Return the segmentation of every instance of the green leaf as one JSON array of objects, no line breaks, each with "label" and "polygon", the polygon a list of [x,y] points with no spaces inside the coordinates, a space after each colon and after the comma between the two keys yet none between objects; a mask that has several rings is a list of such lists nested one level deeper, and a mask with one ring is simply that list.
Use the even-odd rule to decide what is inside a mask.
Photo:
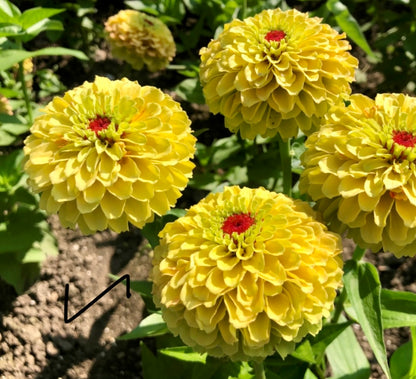
[{"label": "green leaf", "polygon": [[16,136],[20,135],[29,131],[31,125],[19,123],[17,124],[1,124],[0,126],[0,130],[1,130],[11,135]]},{"label": "green leaf", "polygon": [[143,319],[139,325],[132,331],[117,338],[120,340],[127,340],[141,338],[149,337],[153,337],[169,333],[165,322],[162,317],[160,313],[153,313],[144,319]]},{"label": "green leaf", "polygon": [[211,163],[216,166],[223,163],[223,162],[241,149],[241,145],[238,143],[238,139],[236,135],[231,135],[233,136],[223,138],[216,141],[212,144],[212,154]]},{"label": "green leaf", "polygon": [[316,363],[314,352],[312,348],[311,344],[309,340],[306,340],[296,348],[296,350],[292,353],[291,354],[292,356],[298,359],[309,363],[314,364]]},{"label": "green leaf", "polygon": [[33,194],[29,189],[18,185],[16,189],[13,193],[9,194],[11,204],[25,204],[31,206],[38,206],[38,196]]},{"label": "green leaf", "polygon": [[227,172],[224,177],[228,180],[231,185],[240,185],[244,184],[248,182],[247,167],[248,166],[234,166],[227,170]]},{"label": "green leaf", "polygon": [[45,217],[42,213],[21,206],[15,211],[10,213],[7,218],[7,230],[0,230],[0,254],[5,253],[26,251],[31,248],[35,241],[42,241],[43,236],[42,223]]},{"label": "green leaf", "polygon": [[39,263],[43,261],[46,257],[46,254],[41,249],[37,248],[30,248],[26,253],[23,259],[22,258],[22,263]]},{"label": "green leaf", "polygon": [[[22,160],[24,156],[22,148],[21,149],[13,151],[12,153],[0,156],[0,191],[10,191],[20,180],[23,174]],[[0,141],[1,139],[1,129],[0,131]]]},{"label": "green leaf", "polygon": [[383,336],[383,329],[381,313],[381,286],[377,270],[372,264],[350,260],[345,264],[344,271],[344,283],[348,298],[355,312],[358,321],[381,367],[386,374],[388,378],[391,378],[389,370]]},{"label": "green leaf", "polygon": [[390,360],[390,366],[392,377],[395,379],[407,379],[416,378],[416,354],[413,352],[416,352],[416,327],[412,326],[411,329],[411,341],[408,342],[399,347],[393,354]]},{"label": "green leaf", "polygon": [[218,175],[211,172],[202,172],[200,173],[195,173],[188,183],[190,187],[202,190],[206,190],[212,192],[218,192],[219,188],[223,188],[223,184],[221,184],[222,178]]},{"label": "green leaf", "polygon": [[381,291],[381,306],[383,325],[384,329],[390,328],[410,326],[416,326],[416,293],[383,289]]},{"label": "green leaf", "polygon": [[144,379],[159,379],[164,377],[163,366],[142,340],[140,343],[140,345],[142,362],[143,374]]},{"label": "green leaf", "polygon": [[408,342],[400,346],[392,355],[390,361],[390,368],[392,377],[396,379],[408,379],[413,377],[409,375],[410,367],[413,360],[412,353],[413,352],[412,341],[408,341]]},{"label": "green leaf", "polygon": [[13,286],[18,294],[22,294],[29,286],[33,284],[38,277],[40,272],[40,267],[39,263],[31,263],[23,264],[20,260],[16,254],[10,253],[8,254],[0,254],[0,277],[8,283]]},{"label": "green leaf", "polygon": [[305,373],[308,367],[308,363],[299,360],[289,355],[284,360],[276,354],[275,355],[267,357],[265,361],[264,361],[266,376],[267,379],[295,379],[304,378]]},{"label": "green leaf", "polygon": [[161,310],[157,307],[154,303],[153,298],[151,291],[152,291],[152,286],[153,282],[147,281],[133,281],[130,283],[133,291],[139,293],[143,300],[145,304],[146,310],[147,312],[151,313],[155,313]]},{"label": "green leaf", "polygon": [[[205,364],[198,361],[189,361],[179,360],[169,355],[162,354],[158,350],[155,355],[146,345],[142,340],[141,342],[142,359],[143,367],[143,375],[144,379],[158,379],[162,378],[177,379],[181,379],[185,378],[192,379],[229,379],[234,377],[233,374],[238,374],[240,364],[217,359],[208,356]],[[165,339],[165,336],[156,338],[156,344],[160,346],[161,339]],[[238,376],[239,379],[251,379],[251,377],[243,376]],[[160,349],[165,349],[168,345],[165,343]],[[176,346],[179,341],[176,341]]]},{"label": "green leaf", "polygon": [[152,288],[153,282],[151,281],[130,281],[130,286],[132,290],[138,293],[142,296],[152,297]]},{"label": "green leaf", "polygon": [[347,322],[340,323],[334,324],[329,323],[324,325],[321,331],[314,337],[310,339],[310,343],[313,351],[315,355],[315,362],[321,362],[327,347],[334,340],[347,328],[352,324],[352,320]]},{"label": "green leaf", "polygon": [[305,374],[304,379],[318,379],[318,377],[309,369],[308,369]]},{"label": "green leaf", "polygon": [[167,356],[180,360],[188,362],[197,362],[205,364],[207,358],[207,354],[201,354],[194,351],[191,347],[185,346],[181,346],[177,347],[169,347],[164,349],[160,349],[159,352]]},{"label": "green leaf", "polygon": [[9,1],[5,0],[0,0],[0,22],[6,22],[13,21],[21,15],[21,13],[18,7],[14,5]]},{"label": "green leaf", "polygon": [[[57,256],[59,253],[57,242],[54,236],[50,233],[49,225],[46,220],[41,223],[43,231],[43,236],[41,242],[35,241],[32,248],[34,250],[39,250],[43,253],[43,257],[39,257],[43,260],[41,262],[49,256]],[[26,256],[22,259],[24,263],[35,262],[33,256]]]},{"label": "green leaf", "polygon": [[8,23],[1,23],[0,26],[0,37],[7,37],[20,36],[23,34],[23,30],[22,29],[19,25]]},{"label": "green leaf", "polygon": [[25,30],[34,25],[50,17],[65,11],[65,9],[58,9],[48,8],[37,7],[26,10],[23,13],[20,17],[20,24]]},{"label": "green leaf", "polygon": [[45,48],[35,51],[15,50],[0,50],[0,71],[4,71],[11,67],[15,64],[24,60],[28,58],[44,55],[70,55],[82,60],[87,60],[89,59],[83,52],[76,50],[58,47],[51,47]]},{"label": "green leaf", "polygon": [[409,377],[411,378],[415,378],[416,376],[416,354],[414,354],[416,351],[416,327],[413,326],[409,329],[411,329],[412,347],[412,361],[411,366],[409,372]]},{"label": "green leaf", "polygon": [[351,15],[348,9],[341,1],[335,0],[328,0],[326,3],[327,8],[334,14],[336,22],[340,27],[347,35],[350,38],[370,56],[375,58],[375,54],[371,49],[355,18]]},{"label": "green leaf", "polygon": [[12,135],[5,131],[0,128],[0,146],[9,146],[13,144],[16,140],[17,139],[16,136]]},{"label": "green leaf", "polygon": [[62,31],[64,30],[63,26],[61,22],[57,20],[52,20],[46,19],[48,20],[43,20],[32,26],[27,29],[24,34],[21,38],[23,42],[27,42],[35,37],[39,34],[44,31]]},{"label": "green leaf", "polygon": [[[332,379],[369,379],[371,372],[370,365],[360,345],[357,340],[353,330],[351,326],[349,326],[327,347],[326,354],[331,367],[333,376]],[[339,320],[344,321],[346,320],[342,315]]]},{"label": "green leaf", "polygon": [[203,104],[205,103],[205,100],[199,78],[195,77],[196,78],[189,78],[184,80],[175,87],[174,90],[178,96],[187,101],[192,103]]},{"label": "green leaf", "polygon": [[[153,282],[149,281],[130,281],[130,288],[135,292],[139,293],[146,306],[146,310],[150,313],[155,313],[160,310],[155,305],[153,301],[152,288]],[[109,273],[109,277],[115,281],[119,279],[119,277]],[[123,282],[124,286],[126,283],[124,280]]]}]

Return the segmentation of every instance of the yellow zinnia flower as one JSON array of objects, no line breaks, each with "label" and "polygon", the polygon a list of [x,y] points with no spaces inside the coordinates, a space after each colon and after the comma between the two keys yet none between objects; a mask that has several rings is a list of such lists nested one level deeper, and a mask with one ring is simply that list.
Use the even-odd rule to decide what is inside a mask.
[{"label": "yellow zinnia flower", "polygon": [[350,44],[344,39],[346,34],[339,34],[327,24],[321,24],[321,18],[311,17],[294,9],[286,11],[276,10],[265,10],[259,14],[241,21],[237,19],[225,25],[223,32],[205,48],[201,49],[200,77],[207,104],[213,113],[222,113],[225,117],[225,126],[233,132],[240,132],[242,137],[252,139],[258,134],[264,137],[272,137],[278,133],[285,139],[296,136],[299,128],[306,134],[310,134],[318,122],[318,118],[323,116],[331,104],[335,103],[339,97],[350,93],[349,82],[354,81],[354,70],[358,64],[358,60],[349,54]]},{"label": "yellow zinnia flower", "polygon": [[84,233],[110,228],[118,232],[128,230],[128,222],[138,227],[152,221],[155,213],[161,215],[167,212],[180,196],[191,176],[194,165],[190,160],[193,156],[196,138],[191,134],[190,120],[177,102],[155,87],[143,86],[126,79],[112,81],[103,77],[97,77],[93,83],[88,82],[66,93],[63,98],[57,97],[43,109],[46,114],[37,118],[31,128],[31,134],[25,141],[24,153],[26,157],[25,170],[29,176],[29,183],[35,192],[41,192],[40,207],[50,213],[58,212],[62,225],[73,228],[77,224]]},{"label": "yellow zinnia flower", "polygon": [[160,233],[161,241],[155,252],[153,276],[153,291],[155,303],[161,307],[163,316],[169,329],[197,351],[216,356],[228,356],[233,360],[245,360],[262,358],[276,351],[283,357],[292,352],[296,343],[302,340],[308,333],[315,335],[321,328],[323,317],[328,317],[332,308],[337,288],[341,287],[342,261],[338,255],[341,251],[340,236],[327,231],[325,225],[315,220],[315,214],[307,203],[268,191],[263,188],[252,189],[235,187],[225,187],[223,193],[211,194],[188,210],[185,216],[167,224]]},{"label": "yellow zinnia flower", "polygon": [[336,106],[326,117],[321,129],[309,137],[306,142],[307,149],[302,158],[305,169],[300,180],[300,190],[310,195],[329,224],[330,229],[341,232],[348,228],[350,236],[363,248],[370,248],[374,251],[381,249],[394,253],[397,257],[416,254],[416,99],[402,94],[379,94],[374,100],[362,95],[351,95],[349,106]]},{"label": "yellow zinnia flower", "polygon": [[165,68],[173,58],[176,52],[176,46],[172,35],[169,29],[163,22],[156,18],[134,10],[123,10],[118,13],[107,20],[105,24],[106,37],[110,45],[111,51],[114,57],[127,61],[134,69],[141,70],[145,64],[150,72],[158,71]]}]

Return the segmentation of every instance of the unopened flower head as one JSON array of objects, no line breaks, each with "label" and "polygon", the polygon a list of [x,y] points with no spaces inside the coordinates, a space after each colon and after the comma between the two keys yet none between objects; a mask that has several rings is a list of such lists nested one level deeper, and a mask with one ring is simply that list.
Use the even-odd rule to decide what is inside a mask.
[{"label": "unopened flower head", "polygon": [[266,10],[255,16],[242,21],[237,19],[225,25],[223,32],[205,48],[201,49],[200,77],[206,101],[212,112],[224,114],[226,127],[233,132],[240,132],[242,137],[252,139],[257,135],[272,137],[278,133],[285,139],[296,136],[299,129],[308,134],[315,130],[319,120],[331,105],[350,92],[350,84],[354,79],[354,71],[358,63],[357,59],[348,53],[350,46],[345,38],[345,34],[340,34],[316,17],[311,17],[294,9],[286,11],[275,10]]},{"label": "unopened flower head", "polygon": [[141,86],[136,82],[125,79],[112,81],[103,77],[97,77],[93,83],[88,82],[68,92],[62,97],[56,97],[44,109],[45,114],[37,118],[31,128],[31,134],[25,141],[24,153],[26,157],[25,170],[29,176],[29,182],[34,191],[41,193],[40,206],[49,213],[58,213],[62,224],[72,228],[78,225],[85,234],[109,228],[118,232],[128,230],[128,222],[138,227],[153,220],[154,214],[163,215],[174,205],[191,176],[194,165],[190,160],[194,154],[195,137],[191,134],[190,120],[177,102],[155,87]]},{"label": "unopened flower head", "polygon": [[0,114],[2,114],[13,115],[13,111],[9,101],[5,96],[1,95],[0,96]]},{"label": "unopened flower head", "polygon": [[107,20],[105,24],[106,37],[109,43],[113,56],[127,62],[135,69],[140,70],[146,65],[149,71],[157,71],[165,68],[173,58],[176,52],[176,46],[172,35],[169,29],[161,20],[135,10],[123,10],[118,13]]},{"label": "unopened flower head", "polygon": [[309,137],[306,143],[307,150],[302,158],[305,169],[301,177],[300,186],[301,191],[310,195],[313,200],[317,202],[317,208],[322,211],[324,219],[329,223],[329,228],[340,233],[348,229],[350,235],[360,246],[377,251],[381,249],[392,252],[399,257],[405,255],[415,256],[416,250],[416,98],[400,94],[380,94],[373,100],[363,95],[352,95],[348,106],[337,106],[327,115],[320,130]]},{"label": "unopened flower head", "polygon": [[161,307],[163,316],[170,330],[197,351],[220,357],[227,356],[234,360],[245,360],[262,358],[276,351],[283,357],[292,352],[296,344],[309,334],[315,335],[321,328],[323,318],[328,316],[332,308],[337,288],[341,287],[342,262],[339,256],[341,243],[339,236],[327,231],[326,227],[315,219],[315,214],[307,203],[259,188],[255,189],[234,187],[225,187],[224,192],[211,194],[188,210],[186,215],[166,225],[160,233],[161,241],[155,252],[153,276],[153,291],[155,302]]}]

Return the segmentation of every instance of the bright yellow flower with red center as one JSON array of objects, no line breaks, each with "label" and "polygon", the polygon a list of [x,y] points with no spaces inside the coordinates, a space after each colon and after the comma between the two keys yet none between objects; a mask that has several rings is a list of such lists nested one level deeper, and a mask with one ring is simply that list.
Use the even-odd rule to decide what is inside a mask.
[{"label": "bright yellow flower with red center", "polygon": [[74,228],[77,224],[83,233],[90,233],[108,228],[119,232],[128,230],[128,222],[138,227],[153,220],[154,214],[163,215],[174,205],[191,176],[194,165],[190,160],[194,154],[196,138],[191,134],[190,120],[177,102],[155,87],[141,86],[136,82],[125,79],[112,81],[98,75],[93,83],[88,82],[68,92],[62,97],[56,97],[44,109],[45,114],[37,118],[31,128],[31,134],[25,141],[24,153],[26,157],[25,170],[29,176],[29,183],[35,192],[41,192],[40,207],[50,213],[58,213],[61,223],[66,227]]},{"label": "bright yellow flower with red center", "polygon": [[197,351],[216,356],[228,356],[234,360],[247,360],[266,357],[276,351],[283,357],[292,352],[296,344],[309,334],[315,335],[321,328],[323,318],[329,316],[342,277],[341,242],[339,236],[327,231],[326,226],[316,220],[314,212],[307,203],[268,191],[263,188],[251,189],[234,186],[225,188],[224,192],[211,194],[189,209],[186,215],[166,225],[160,233],[161,241],[155,252],[153,276],[153,291],[155,303],[161,307],[163,316],[169,329]]},{"label": "bright yellow flower with red center", "polygon": [[349,106],[337,106],[326,117],[320,130],[309,137],[306,142],[307,149],[302,158],[305,169],[300,180],[300,190],[310,195],[328,223],[330,229],[341,233],[348,228],[349,234],[360,246],[377,251],[381,248],[394,254],[398,257],[416,254],[416,98],[400,94],[379,94],[374,100],[362,95],[351,95]]},{"label": "bright yellow flower with red center", "polygon": [[172,35],[169,29],[161,20],[135,10],[122,10],[107,20],[105,24],[106,37],[110,45],[113,56],[127,62],[135,69],[140,70],[146,65],[149,71],[154,72],[165,68],[173,58],[176,52],[176,46]]},{"label": "bright yellow flower with red center", "polygon": [[237,19],[225,25],[223,32],[200,51],[201,58],[200,77],[206,101],[211,111],[225,115],[225,126],[236,134],[239,130],[242,137],[252,139],[257,135],[272,137],[278,133],[285,139],[296,136],[300,128],[306,135],[312,133],[329,107],[351,92],[349,83],[354,80],[354,71],[358,64],[358,60],[349,54],[350,45],[345,38],[345,34],[340,34],[316,17],[311,17],[294,9],[286,11],[275,10],[266,10],[255,16],[242,21]]}]

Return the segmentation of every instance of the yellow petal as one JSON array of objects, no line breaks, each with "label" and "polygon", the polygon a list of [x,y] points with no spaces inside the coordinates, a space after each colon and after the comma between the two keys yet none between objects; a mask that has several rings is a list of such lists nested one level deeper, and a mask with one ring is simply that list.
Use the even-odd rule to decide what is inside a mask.
[{"label": "yellow petal", "polygon": [[258,314],[255,321],[254,321],[248,325],[248,331],[250,336],[250,340],[246,341],[250,347],[252,345],[256,346],[264,344],[268,342],[270,337],[271,324],[270,319],[265,312]]},{"label": "yellow petal", "polygon": [[120,217],[124,211],[126,200],[119,199],[108,192],[106,192],[101,201],[99,204],[103,213],[107,219],[116,219]]},{"label": "yellow petal", "polygon": [[99,181],[95,181],[94,183],[83,191],[84,200],[89,203],[96,203],[100,202],[104,195],[106,191],[106,188]]},{"label": "yellow petal", "polygon": [[400,200],[396,200],[395,203],[395,208],[398,214],[402,219],[404,223],[405,227],[412,228],[416,227],[416,207],[409,202],[407,201]]}]

